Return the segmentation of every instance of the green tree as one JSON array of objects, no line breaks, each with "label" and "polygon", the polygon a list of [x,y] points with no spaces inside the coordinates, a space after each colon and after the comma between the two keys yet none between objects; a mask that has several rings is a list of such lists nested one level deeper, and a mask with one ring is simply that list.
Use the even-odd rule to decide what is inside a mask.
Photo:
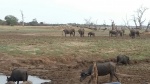
[{"label": "green tree", "polygon": [[6,25],[6,22],[5,21],[0,19],[0,25]]},{"label": "green tree", "polygon": [[37,26],[38,24],[37,20],[35,19],[37,18],[34,19],[30,22],[28,23],[32,26]]},{"label": "green tree", "polygon": [[7,23],[7,25],[9,25],[13,26],[17,24],[18,23],[18,19],[14,16],[12,15],[9,15],[5,16],[5,19]]}]

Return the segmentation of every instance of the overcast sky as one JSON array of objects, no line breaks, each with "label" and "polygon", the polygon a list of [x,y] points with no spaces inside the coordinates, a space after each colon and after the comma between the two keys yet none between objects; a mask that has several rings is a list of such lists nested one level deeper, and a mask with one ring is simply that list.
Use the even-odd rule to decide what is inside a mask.
[{"label": "overcast sky", "polygon": [[53,23],[85,23],[84,19],[90,19],[91,17],[91,21],[98,24],[103,24],[104,22],[107,24],[111,24],[111,20],[114,20],[116,24],[120,25],[124,24],[123,19],[125,19],[127,14],[128,19],[132,19],[131,15],[135,14],[135,11],[142,6],[145,7],[149,8],[145,13],[143,19],[144,19],[145,17],[147,22],[144,23],[148,24],[147,23],[150,19],[150,4],[150,0],[0,0],[0,19],[3,19],[4,21],[4,17],[7,15],[13,15],[19,19],[20,22],[21,20],[21,15],[20,10],[22,10],[24,14],[25,20],[25,22],[29,22],[36,18],[38,22]]}]

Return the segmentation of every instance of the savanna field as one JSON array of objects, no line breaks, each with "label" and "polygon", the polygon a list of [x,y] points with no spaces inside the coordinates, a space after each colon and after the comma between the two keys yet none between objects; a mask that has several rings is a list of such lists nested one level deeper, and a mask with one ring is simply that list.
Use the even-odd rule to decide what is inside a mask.
[{"label": "savanna field", "polygon": [[[28,69],[29,74],[37,76],[41,78],[53,80],[51,84],[87,84],[89,77],[88,77],[82,82],[79,81],[80,73],[83,69],[87,69],[94,61],[100,62],[111,61],[116,62],[116,56],[120,54],[124,54],[130,57],[131,63],[130,65],[117,66],[117,73],[122,74],[118,76],[122,84],[145,84],[145,82],[150,82],[150,33],[143,33],[144,30],[140,30],[140,36],[133,39],[129,36],[129,31],[130,30],[126,29],[125,36],[121,37],[120,36],[116,37],[109,37],[108,30],[103,31],[103,30],[96,30],[85,29],[85,37],[80,37],[77,31],[78,31],[79,27],[57,26],[34,26],[36,27],[27,26],[23,27],[19,26],[0,26],[0,73],[3,73],[7,75],[10,75],[12,69],[17,68],[15,67],[20,67]],[[70,37],[68,34],[66,38],[62,30],[66,28],[73,28],[76,30],[75,37]],[[99,76],[99,83],[109,82],[109,75],[105,76]],[[88,37],[87,34],[90,30],[91,31],[95,32],[95,37]],[[115,77],[112,81],[116,81]]]}]

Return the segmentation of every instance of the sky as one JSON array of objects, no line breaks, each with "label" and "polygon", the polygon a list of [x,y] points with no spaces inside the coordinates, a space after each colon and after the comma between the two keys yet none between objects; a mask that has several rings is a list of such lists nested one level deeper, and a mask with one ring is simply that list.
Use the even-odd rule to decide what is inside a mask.
[{"label": "sky", "polygon": [[[126,19],[126,16],[128,19],[132,19],[132,15],[135,15],[136,13],[135,11],[142,6],[145,7],[149,8],[144,14],[143,20],[144,19],[146,19],[145,24],[147,24],[150,19],[150,4],[149,6],[150,0],[0,0],[1,4],[0,5],[0,19],[4,20],[5,16],[8,15],[12,15],[16,17],[21,21],[21,14],[20,10],[22,10],[24,15],[24,20],[25,22],[29,22],[36,18],[38,22],[41,22],[53,24],[58,24],[75,23],[84,24],[86,18],[87,20],[91,19],[91,22],[98,24],[104,24],[104,23],[109,25],[111,24],[111,20],[114,20],[115,24],[118,25],[124,25],[124,21],[122,21]],[[129,21],[129,24],[133,25],[133,21]]]}]

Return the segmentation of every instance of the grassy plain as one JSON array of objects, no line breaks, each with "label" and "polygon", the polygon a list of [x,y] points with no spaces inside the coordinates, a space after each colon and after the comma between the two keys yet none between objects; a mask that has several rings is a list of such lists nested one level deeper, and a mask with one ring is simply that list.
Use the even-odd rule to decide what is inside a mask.
[{"label": "grassy plain", "polygon": [[[66,38],[63,33],[62,35],[62,30],[65,28],[70,28],[72,27],[59,26],[54,27],[52,26],[48,26],[42,27],[44,26],[39,27],[35,26],[36,27],[27,26],[23,27],[19,26],[11,26],[13,27],[7,26],[0,26],[0,53],[10,56],[47,56],[60,57],[67,56],[73,58],[81,58],[85,57],[85,59],[87,58],[98,57],[102,59],[114,58],[115,57],[119,54],[123,54],[127,55],[131,57],[131,59],[136,59],[140,60],[145,59],[149,59],[150,57],[150,35],[146,34],[148,35],[143,34],[139,37],[132,39],[128,36],[129,32],[127,29],[124,37],[109,37],[108,32],[109,30],[104,31],[102,30],[98,30],[96,31],[88,29],[85,29],[85,37],[81,38],[78,33],[77,30],[80,28],[74,27],[76,30],[76,36],[71,38],[68,34]],[[96,33],[96,37],[88,37],[87,34],[90,30]]]},{"label": "grassy plain", "polygon": [[[37,76],[44,79],[48,79],[52,80],[52,84],[87,84],[89,78],[86,78],[82,83],[79,81],[80,73],[83,69],[88,69],[89,65],[96,61],[100,62],[107,61],[114,58],[119,54],[125,54],[131,58],[131,64],[126,66],[117,66],[117,72],[121,74],[119,78],[122,84],[146,84],[143,82],[147,81],[150,82],[150,72],[149,67],[150,60],[149,62],[150,56],[150,33],[145,34],[141,34],[140,37],[133,39],[128,36],[129,32],[127,29],[125,33],[126,35],[122,37],[109,37],[108,32],[110,31],[108,30],[105,31],[101,30],[94,31],[96,30],[85,29],[85,37],[79,37],[77,30],[80,29],[76,27],[56,26],[45,26],[47,27],[42,26],[38,26],[32,27],[28,26],[23,27],[17,26],[0,26],[0,73],[5,73],[3,74],[9,75],[14,68],[19,67],[28,69],[29,74]],[[62,30],[66,28],[75,28],[76,32],[76,37],[70,37],[68,34],[66,38],[63,33],[62,35]],[[105,83],[109,81],[109,75],[99,77],[99,82],[103,82]],[[90,30],[96,33],[96,37],[88,37],[87,34]],[[144,31],[139,31],[142,32]]]}]

